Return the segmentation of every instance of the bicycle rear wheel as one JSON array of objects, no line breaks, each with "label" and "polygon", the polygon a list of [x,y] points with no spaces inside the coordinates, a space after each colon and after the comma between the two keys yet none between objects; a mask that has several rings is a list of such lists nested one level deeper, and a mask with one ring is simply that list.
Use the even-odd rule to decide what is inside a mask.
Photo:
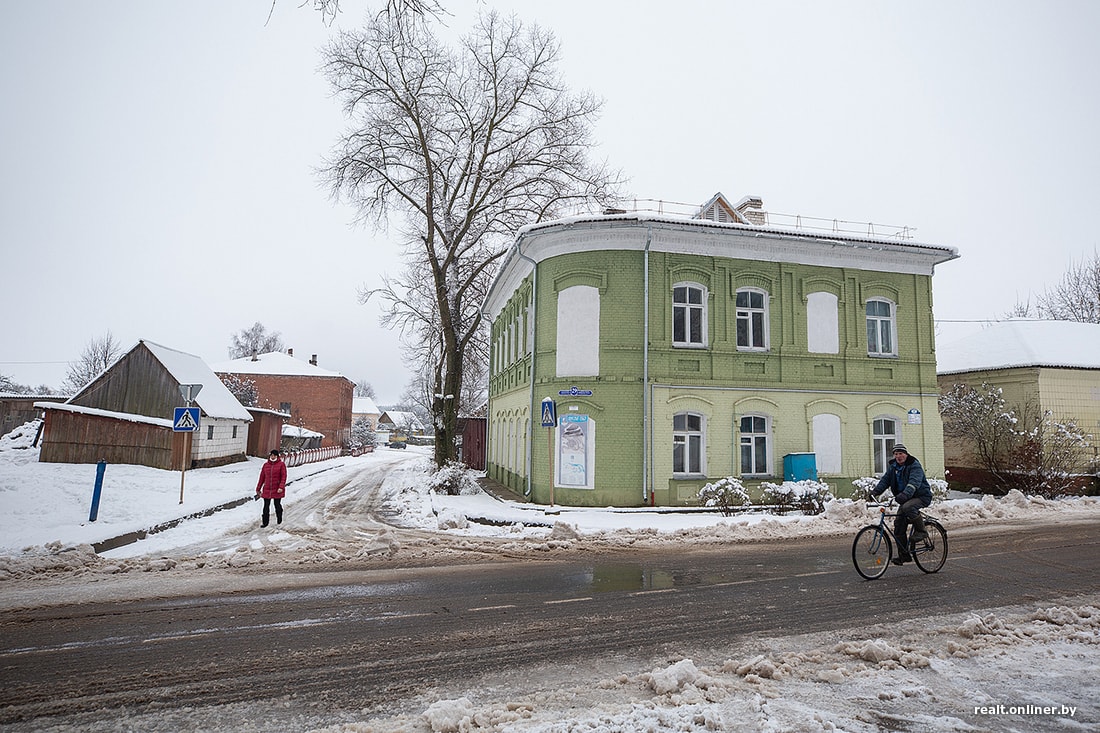
[{"label": "bicycle rear wheel", "polygon": [[876,579],[882,576],[888,568],[892,557],[892,544],[887,533],[878,526],[869,525],[858,531],[852,546],[852,558],[857,572],[865,579]]},{"label": "bicycle rear wheel", "polygon": [[948,552],[947,532],[937,521],[925,519],[925,526],[928,533],[928,539],[915,544],[911,543],[912,549],[912,555],[917,566],[925,573],[934,573],[940,570],[945,563]]}]

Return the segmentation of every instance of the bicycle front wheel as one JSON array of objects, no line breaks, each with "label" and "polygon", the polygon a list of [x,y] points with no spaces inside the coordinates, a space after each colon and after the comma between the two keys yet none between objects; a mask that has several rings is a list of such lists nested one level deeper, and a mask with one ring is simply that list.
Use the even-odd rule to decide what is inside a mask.
[{"label": "bicycle front wheel", "polygon": [[934,573],[940,570],[945,563],[948,552],[947,534],[944,528],[937,522],[925,519],[925,526],[929,536],[927,540],[914,544],[912,554],[916,564],[924,573]]},{"label": "bicycle front wheel", "polygon": [[857,572],[865,579],[876,579],[882,576],[888,568],[892,557],[892,544],[887,534],[879,526],[869,525],[858,531],[852,546],[852,558]]}]

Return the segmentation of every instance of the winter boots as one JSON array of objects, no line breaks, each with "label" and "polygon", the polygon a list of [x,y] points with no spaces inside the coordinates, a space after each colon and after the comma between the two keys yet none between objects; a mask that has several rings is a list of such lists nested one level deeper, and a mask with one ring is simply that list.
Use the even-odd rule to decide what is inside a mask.
[{"label": "winter boots", "polygon": [[919,515],[914,519],[912,520],[913,530],[911,537],[911,540],[914,545],[921,543],[928,539],[929,536],[924,523],[923,517]]}]

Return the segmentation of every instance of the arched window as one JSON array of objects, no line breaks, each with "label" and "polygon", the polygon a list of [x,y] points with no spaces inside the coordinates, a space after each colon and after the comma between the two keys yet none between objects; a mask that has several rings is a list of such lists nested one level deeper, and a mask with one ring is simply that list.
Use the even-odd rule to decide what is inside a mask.
[{"label": "arched window", "polygon": [[690,476],[705,475],[705,467],[704,463],[705,453],[705,421],[703,416],[695,413],[678,413],[673,416],[673,474],[679,476]]},{"label": "arched window", "polygon": [[756,415],[744,415],[740,421],[740,460],[742,476],[763,475],[770,475],[770,421],[766,416]]},{"label": "arched window", "polygon": [[764,291],[753,289],[741,289],[736,292],[736,336],[738,349],[763,350],[768,349],[768,294]]},{"label": "arched window", "polygon": [[900,442],[899,421],[893,418],[886,417],[874,418],[872,430],[874,470],[875,474],[881,474],[885,471],[892,454],[895,443]]},{"label": "arched window", "polygon": [[896,337],[895,304],[889,300],[881,299],[867,300],[866,309],[868,354],[874,356],[893,356],[897,354]]},{"label": "arched window", "polygon": [[707,291],[703,286],[695,283],[679,283],[673,287],[673,345],[684,347],[705,347],[707,343],[707,316],[706,311]]}]

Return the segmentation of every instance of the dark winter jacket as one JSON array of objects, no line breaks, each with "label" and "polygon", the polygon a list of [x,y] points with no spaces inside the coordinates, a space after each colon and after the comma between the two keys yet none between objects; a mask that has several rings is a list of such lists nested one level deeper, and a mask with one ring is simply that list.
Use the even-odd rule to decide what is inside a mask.
[{"label": "dark winter jacket", "polygon": [[902,504],[913,498],[925,498],[925,507],[932,502],[932,495],[931,488],[920,463],[914,456],[908,455],[906,461],[900,465],[892,458],[885,472],[879,481],[874,493],[878,497],[887,487],[891,490],[898,504]]},{"label": "dark winter jacket", "polygon": [[281,458],[275,461],[268,460],[263,465],[256,488],[256,493],[266,499],[283,498],[285,494],[285,487],[287,476],[286,466]]}]

